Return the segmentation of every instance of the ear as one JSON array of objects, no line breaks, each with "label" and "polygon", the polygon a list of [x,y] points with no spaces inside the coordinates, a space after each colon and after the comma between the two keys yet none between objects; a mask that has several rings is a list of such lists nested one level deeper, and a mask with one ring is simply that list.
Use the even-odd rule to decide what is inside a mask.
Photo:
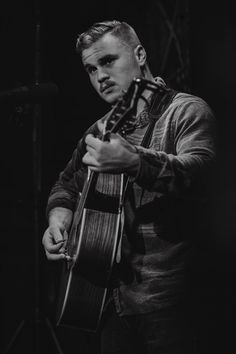
[{"label": "ear", "polygon": [[146,52],[143,46],[139,44],[134,50],[134,53],[138,62],[140,66],[143,66],[146,62],[147,57]]}]

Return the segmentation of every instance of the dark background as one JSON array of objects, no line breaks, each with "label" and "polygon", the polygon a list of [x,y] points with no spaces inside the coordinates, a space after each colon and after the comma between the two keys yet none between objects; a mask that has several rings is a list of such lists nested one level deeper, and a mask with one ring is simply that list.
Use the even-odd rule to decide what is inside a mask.
[{"label": "dark background", "polygon": [[[236,216],[235,117],[234,110],[235,94],[236,32],[233,5],[228,0],[221,3],[198,1],[145,1],[145,5],[126,1],[80,2],[76,1],[60,2],[53,0],[49,1],[11,0],[0,6],[1,53],[0,58],[0,88],[1,92],[26,85],[34,84],[36,80],[55,83],[59,90],[57,95],[36,101],[26,100],[7,100],[0,97],[1,145],[1,217],[1,315],[3,327],[1,345],[3,353],[66,353],[98,353],[98,339],[94,336],[85,335],[75,330],[53,328],[53,307],[58,270],[58,266],[47,262],[41,244],[42,235],[47,225],[44,213],[48,193],[59,172],[63,168],[83,131],[109,108],[95,94],[75,52],[75,41],[78,33],[83,31],[95,21],[106,19],[122,19],[134,26],[147,50],[153,75],[161,75],[171,86],[199,95],[209,103],[216,114],[218,125],[218,161],[216,173],[212,181],[213,199],[211,214],[213,233],[209,278],[214,280],[214,312],[211,319],[216,322],[217,331],[213,335],[212,345],[226,352],[234,345],[235,327],[235,296]],[[36,24],[40,24],[40,37],[36,35]],[[201,351],[209,354],[209,348]]]}]

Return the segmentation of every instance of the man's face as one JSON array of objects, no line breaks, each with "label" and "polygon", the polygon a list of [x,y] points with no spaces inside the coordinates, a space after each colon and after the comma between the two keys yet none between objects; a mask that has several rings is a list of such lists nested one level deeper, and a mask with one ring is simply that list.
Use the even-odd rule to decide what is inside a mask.
[{"label": "man's face", "polygon": [[135,77],[140,77],[141,75],[140,65],[134,50],[121,42],[119,38],[113,36],[108,33],[101,38],[87,49],[83,50],[82,55],[82,61],[91,81],[92,85],[98,93],[102,99],[111,104],[114,104],[119,97],[123,95],[123,91],[127,89]]}]

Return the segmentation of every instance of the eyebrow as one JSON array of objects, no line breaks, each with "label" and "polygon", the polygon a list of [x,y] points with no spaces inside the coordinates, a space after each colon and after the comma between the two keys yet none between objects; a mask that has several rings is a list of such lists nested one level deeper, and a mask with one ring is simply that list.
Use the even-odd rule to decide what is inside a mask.
[{"label": "eyebrow", "polygon": [[115,54],[107,54],[103,56],[104,57],[99,58],[98,62],[101,64],[103,64],[103,62],[104,62],[108,59],[112,58],[116,58],[119,57]]},{"label": "eyebrow", "polygon": [[[116,58],[119,56],[116,54],[105,54],[105,55],[98,59],[98,63],[101,65],[103,65],[103,64],[107,59],[112,58]],[[86,70],[91,67],[95,66],[95,65],[87,63],[85,63],[84,66]]]}]

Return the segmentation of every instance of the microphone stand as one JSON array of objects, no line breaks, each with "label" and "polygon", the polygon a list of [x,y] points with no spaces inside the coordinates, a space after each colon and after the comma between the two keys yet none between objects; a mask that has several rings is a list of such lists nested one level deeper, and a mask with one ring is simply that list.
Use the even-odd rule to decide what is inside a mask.
[{"label": "microphone stand", "polygon": [[[42,163],[41,149],[42,133],[42,129],[41,125],[42,121],[42,107],[38,100],[35,101],[33,109],[33,129],[32,133],[33,155],[33,176],[34,180],[33,193],[33,219],[34,225],[33,229],[34,233],[34,259],[35,263],[34,272],[34,305],[32,322],[30,321],[34,328],[34,354],[40,354],[40,328],[43,324],[48,329],[58,354],[63,354],[62,350],[55,333],[53,326],[48,318],[42,315],[40,307],[40,288],[39,284],[40,275],[39,277],[40,262],[39,251],[42,246],[41,244],[40,225],[40,219],[39,214],[42,189],[41,179]],[[40,48],[40,0],[35,0],[35,14],[36,18],[35,33],[35,62],[34,85],[36,86],[40,84],[41,63]],[[4,351],[3,354],[8,354],[13,348],[16,340],[26,324],[26,320],[23,319],[18,326],[11,339]]]}]

